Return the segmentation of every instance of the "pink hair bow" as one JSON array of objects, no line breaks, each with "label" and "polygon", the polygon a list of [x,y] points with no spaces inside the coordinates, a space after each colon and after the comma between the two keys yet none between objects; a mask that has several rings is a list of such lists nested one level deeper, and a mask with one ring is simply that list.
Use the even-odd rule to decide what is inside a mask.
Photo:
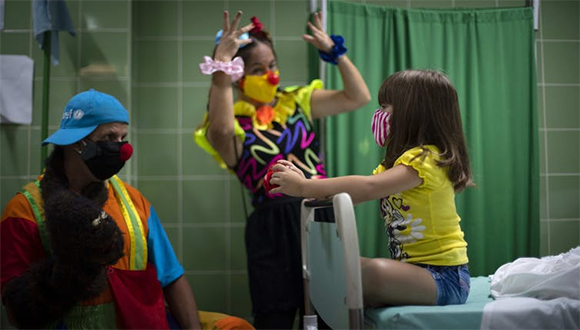
[{"label": "pink hair bow", "polygon": [[222,71],[228,75],[230,75],[233,82],[239,80],[244,74],[244,63],[242,57],[235,57],[231,62],[227,62],[215,61],[209,56],[204,56],[204,62],[199,64],[200,69],[201,73],[206,75],[210,75],[217,71]]}]

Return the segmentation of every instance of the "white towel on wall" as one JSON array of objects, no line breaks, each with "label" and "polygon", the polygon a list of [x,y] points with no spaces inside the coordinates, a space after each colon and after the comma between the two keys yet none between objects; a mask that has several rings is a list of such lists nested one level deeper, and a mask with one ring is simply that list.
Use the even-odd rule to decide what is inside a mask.
[{"label": "white towel on wall", "polygon": [[22,55],[0,55],[0,123],[31,124],[32,120],[33,74],[33,61],[30,57]]}]

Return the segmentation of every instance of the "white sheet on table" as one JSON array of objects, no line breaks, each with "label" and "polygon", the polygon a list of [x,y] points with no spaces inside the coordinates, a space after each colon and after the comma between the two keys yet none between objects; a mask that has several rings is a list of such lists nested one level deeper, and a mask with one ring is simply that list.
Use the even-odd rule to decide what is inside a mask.
[{"label": "white sheet on table", "polygon": [[501,298],[486,304],[484,308],[480,330],[503,329],[580,329],[580,300],[563,297],[550,300],[543,300],[526,297],[516,297],[512,298]]}]

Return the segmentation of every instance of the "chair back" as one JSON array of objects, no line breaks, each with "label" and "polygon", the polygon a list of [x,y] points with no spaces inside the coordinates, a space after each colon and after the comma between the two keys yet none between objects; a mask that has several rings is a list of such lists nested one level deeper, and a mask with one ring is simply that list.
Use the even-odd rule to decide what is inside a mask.
[{"label": "chair back", "polygon": [[[341,193],[326,201],[315,201],[303,200],[301,210],[301,236],[306,315],[314,315],[314,309],[325,323],[334,329],[361,329],[363,320],[363,309],[359,245],[354,210],[351,198],[347,193]],[[335,222],[326,222],[330,219],[315,219],[315,208],[333,207]]]}]

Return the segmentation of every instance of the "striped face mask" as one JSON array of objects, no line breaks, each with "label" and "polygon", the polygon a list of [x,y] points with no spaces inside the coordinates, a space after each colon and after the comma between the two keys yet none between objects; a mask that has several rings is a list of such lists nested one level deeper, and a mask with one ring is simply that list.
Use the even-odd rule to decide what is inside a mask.
[{"label": "striped face mask", "polygon": [[380,108],[378,108],[373,115],[372,124],[371,128],[374,136],[375,141],[379,146],[384,147],[390,130],[391,123],[391,119],[390,117],[391,113],[384,111]]}]

